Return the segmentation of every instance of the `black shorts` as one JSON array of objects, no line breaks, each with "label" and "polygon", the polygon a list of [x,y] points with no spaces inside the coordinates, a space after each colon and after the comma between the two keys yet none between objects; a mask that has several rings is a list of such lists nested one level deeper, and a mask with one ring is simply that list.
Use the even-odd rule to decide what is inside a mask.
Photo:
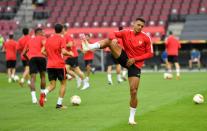
[{"label": "black shorts", "polygon": [[115,59],[119,62],[120,65],[128,69],[128,77],[135,77],[133,76],[140,78],[141,74],[141,69],[140,69],[134,65],[134,64],[129,67],[126,66],[128,59],[129,59],[125,51],[123,50],[122,49],[121,56],[120,54],[119,58]]},{"label": "black shorts", "polygon": [[23,67],[29,66],[29,61],[27,60],[22,60]]},{"label": "black shorts", "polygon": [[49,81],[55,80],[55,82],[58,78],[59,81],[62,81],[66,79],[66,72],[65,68],[47,68],[48,73],[48,77]]},{"label": "black shorts", "polygon": [[34,57],[30,59],[29,62],[30,74],[41,72],[45,72],[46,70],[46,59],[42,57]]},{"label": "black shorts", "polygon": [[6,62],[6,67],[9,68],[15,68],[16,64],[16,60],[9,60],[7,61]]},{"label": "black shorts", "polygon": [[106,57],[105,58],[106,62],[106,66],[114,65],[115,64],[119,64],[119,62],[115,59],[111,53],[112,52],[106,52]]},{"label": "black shorts", "polygon": [[178,62],[178,56],[172,55],[168,55],[168,62],[173,63]]},{"label": "black shorts", "polygon": [[91,67],[93,60],[85,60],[85,66],[90,65]]},{"label": "black shorts", "polygon": [[73,68],[78,67],[78,57],[74,57],[66,59],[65,63],[68,65],[69,65]]}]

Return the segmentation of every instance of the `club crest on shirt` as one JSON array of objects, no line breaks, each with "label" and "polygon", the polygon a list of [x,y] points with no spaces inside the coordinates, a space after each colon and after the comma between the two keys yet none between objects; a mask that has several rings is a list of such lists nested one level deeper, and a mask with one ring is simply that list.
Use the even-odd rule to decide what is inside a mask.
[{"label": "club crest on shirt", "polygon": [[144,42],[140,40],[139,40],[138,43],[138,45],[140,45]]}]

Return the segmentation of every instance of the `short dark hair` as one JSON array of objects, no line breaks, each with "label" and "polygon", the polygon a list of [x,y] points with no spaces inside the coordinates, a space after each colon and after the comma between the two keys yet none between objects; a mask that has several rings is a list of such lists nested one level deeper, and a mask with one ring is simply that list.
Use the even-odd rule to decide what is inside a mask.
[{"label": "short dark hair", "polygon": [[169,35],[172,35],[174,33],[171,31],[169,31]]},{"label": "short dark hair", "polygon": [[64,23],[63,27],[66,31],[68,28]]},{"label": "short dark hair", "polygon": [[123,30],[123,27],[121,25],[118,29],[120,30],[118,31]]},{"label": "short dark hair", "polygon": [[145,19],[143,18],[140,17],[136,18],[136,21],[140,21],[144,23],[145,23]]},{"label": "short dark hair", "polygon": [[63,25],[61,24],[55,24],[55,33],[61,33],[63,29]]},{"label": "short dark hair", "polygon": [[13,33],[10,33],[9,35],[9,39],[13,39],[14,36]]},{"label": "short dark hair", "polygon": [[22,29],[22,33],[25,35],[28,35],[29,33],[29,29],[25,27],[25,28]]},{"label": "short dark hair", "polygon": [[35,30],[35,34],[39,34],[37,33],[42,32],[42,28],[36,28]]}]

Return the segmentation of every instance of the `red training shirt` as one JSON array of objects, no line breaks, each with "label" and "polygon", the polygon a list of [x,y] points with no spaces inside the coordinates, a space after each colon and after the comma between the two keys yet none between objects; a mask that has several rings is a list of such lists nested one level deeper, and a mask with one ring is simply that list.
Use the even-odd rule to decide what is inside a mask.
[{"label": "red training shirt", "polygon": [[178,52],[179,48],[181,48],[180,42],[172,35],[170,35],[166,40],[165,44],[167,53],[169,55],[178,56]]},{"label": "red training shirt", "polygon": [[[78,53],[77,48],[74,42],[72,46],[73,47],[66,47],[67,52],[68,51],[72,51],[74,55],[72,56],[65,56],[65,59],[73,57],[78,57]],[[66,42],[66,46],[69,42],[73,42],[73,41],[72,37],[68,34],[64,35],[64,37]]]},{"label": "red training shirt", "polygon": [[26,36],[22,36],[18,41],[17,49],[21,54],[21,60],[26,60],[26,59],[23,55],[23,51],[25,47],[25,46],[30,39],[30,36],[28,35],[24,35]]},{"label": "red training shirt", "polygon": [[58,34],[53,34],[55,35],[51,35],[47,40],[45,46],[46,51],[48,59],[47,64],[47,68],[65,68],[65,63],[63,57],[61,53],[62,48],[66,48],[66,43],[64,37]]},{"label": "red training shirt", "polygon": [[14,40],[12,39],[8,39],[4,44],[4,48],[6,51],[6,61],[11,60],[16,60],[16,47],[18,43]]},{"label": "red training shirt", "polygon": [[32,36],[31,38],[27,43],[25,47],[27,49],[29,49],[27,54],[28,54],[29,59],[33,58],[34,57],[44,57],[42,58],[46,57],[41,53],[42,46],[43,48],[43,43],[46,39],[47,38],[43,36],[39,36],[39,35],[37,36]]},{"label": "red training shirt", "polygon": [[[153,55],[153,50],[151,38],[144,32],[142,32],[142,31],[137,34],[135,34],[133,30],[128,30],[124,29],[126,30],[116,31],[114,33],[116,38],[121,38],[123,42],[123,46],[126,53],[129,59],[130,58],[134,58],[135,60],[135,66],[139,68],[141,68],[143,65],[145,60],[152,57]],[[112,38],[110,37],[110,39],[114,39]]]}]

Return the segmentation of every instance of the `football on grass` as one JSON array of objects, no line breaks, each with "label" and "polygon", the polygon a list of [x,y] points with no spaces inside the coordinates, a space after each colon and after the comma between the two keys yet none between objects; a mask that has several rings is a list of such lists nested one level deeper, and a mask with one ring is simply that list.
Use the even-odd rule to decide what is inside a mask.
[{"label": "football on grass", "polygon": [[204,102],[204,97],[200,94],[195,94],[193,98],[193,102],[197,104],[200,104]]},{"label": "football on grass", "polygon": [[72,99],[70,100],[72,105],[76,105],[74,106],[80,105],[81,101],[81,99],[78,95],[74,95],[70,98]]}]

